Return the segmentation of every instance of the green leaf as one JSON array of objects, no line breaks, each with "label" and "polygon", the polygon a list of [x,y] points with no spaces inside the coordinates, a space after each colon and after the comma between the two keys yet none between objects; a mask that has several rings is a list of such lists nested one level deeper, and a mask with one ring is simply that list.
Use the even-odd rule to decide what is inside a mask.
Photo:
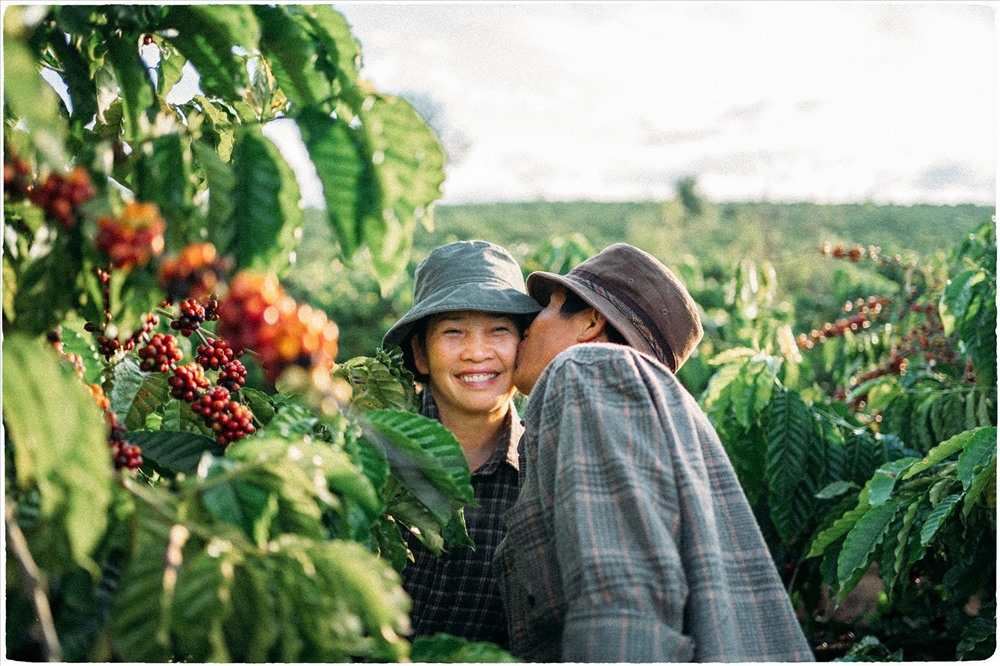
[{"label": "green leaf", "polygon": [[963,445],[963,449],[958,459],[957,474],[962,483],[967,492],[978,468],[989,463],[990,459],[995,459],[997,454],[997,427],[988,427],[974,430],[968,441]]},{"label": "green leaf", "polygon": [[192,195],[189,178],[189,166],[179,134],[168,134],[143,143],[139,150],[139,156],[135,171],[135,192],[138,200],[156,203],[167,224],[168,249],[180,250],[191,240],[188,233],[192,208],[190,201]]},{"label": "green leaf", "polygon": [[838,560],[837,572],[838,582],[843,583],[850,580],[858,571],[867,567],[872,562],[871,557],[875,550],[884,538],[888,528],[900,507],[895,503],[885,503],[874,506],[861,517],[847,535],[840,553]]},{"label": "green leaf", "polygon": [[832,482],[823,488],[820,492],[814,496],[818,499],[831,499],[837,497],[857,488],[859,486],[852,481],[841,480]]},{"label": "green leaf", "polygon": [[60,33],[56,39],[49,39],[48,43],[57,55],[62,67],[62,78],[67,86],[67,93],[72,103],[72,116],[76,124],[80,126],[86,125],[93,119],[97,112],[96,90],[87,60],[83,56],[73,43],[67,43]]},{"label": "green leaf", "polygon": [[172,610],[171,625],[178,644],[177,652],[190,655],[206,662],[215,663],[231,662],[232,658],[223,628],[224,624],[233,613],[232,592],[234,585],[234,566],[238,559],[231,550],[215,547],[210,551],[193,552],[185,559],[178,578]]},{"label": "green leaf", "polygon": [[177,498],[161,488],[136,484],[126,480],[125,484],[135,501],[136,510],[133,516],[134,543],[132,553],[113,607],[110,621],[111,633],[116,651],[125,661],[146,662],[165,662],[171,660],[169,621],[172,590],[164,590],[170,580],[176,582],[175,572],[184,562],[183,547],[190,535],[190,530],[176,520],[178,511]]},{"label": "green leaf", "polygon": [[439,633],[433,636],[422,636],[415,638],[412,645],[411,660],[416,663],[517,663],[521,661],[495,644],[488,642],[475,642],[449,634]]},{"label": "green leaf", "polygon": [[299,466],[306,474],[321,473],[332,491],[357,503],[373,518],[381,514],[384,507],[384,502],[362,470],[358,468],[346,453],[335,449],[323,442],[301,440],[293,442],[251,436],[226,447],[226,457],[238,460],[275,463],[284,466]]},{"label": "green leaf", "polygon": [[993,443],[996,444],[996,429],[987,428],[963,432],[941,443],[929,451],[923,459],[909,467],[901,477],[907,479],[943,461],[958,452],[973,444],[980,439],[982,435],[991,433]]},{"label": "green leaf", "polygon": [[201,495],[201,501],[212,517],[218,521],[230,523],[239,526],[247,537],[259,546],[263,546],[268,539],[272,521],[278,512],[278,498],[267,486],[244,482],[242,476],[234,472],[236,466],[233,462],[223,459],[207,459],[199,472],[205,483]]},{"label": "green leaf", "polygon": [[3,420],[13,452],[17,485],[22,489],[37,486],[41,497],[40,514],[44,520],[51,521],[59,542],[63,544],[71,561],[95,573],[96,569],[90,556],[106,529],[111,498],[112,464],[107,442],[107,428],[103,415],[84,386],[71,371],[63,367],[54,349],[40,340],[17,334],[7,334],[3,340]]},{"label": "green leaf", "polygon": [[406,528],[432,553],[437,556],[443,553],[446,545],[442,526],[439,519],[420,501],[415,498],[411,492],[404,488],[388,506],[386,512],[399,524]]},{"label": "green leaf", "polygon": [[169,392],[166,375],[159,373],[147,373],[140,370],[138,365],[132,358],[125,358],[112,367],[109,382],[111,388],[107,392],[112,411],[118,416],[124,426],[129,430],[138,430],[145,427],[146,416],[168,400]]},{"label": "green leaf", "polygon": [[912,458],[905,458],[885,463],[877,469],[871,479],[869,499],[872,506],[882,505],[891,498],[897,481],[901,478],[908,478],[906,471],[914,466],[916,459]]},{"label": "green leaf", "polygon": [[100,384],[103,367],[101,359],[93,342],[93,337],[91,333],[84,331],[84,321],[74,318],[63,321],[60,330],[64,354],[74,354],[80,357],[84,367],[83,381],[88,384]]},{"label": "green leaf", "polygon": [[347,380],[352,389],[351,404],[363,412],[378,409],[387,409],[416,411],[418,406],[413,375],[402,366],[402,355],[400,351],[389,353],[379,350],[374,357],[356,357],[336,366],[333,373],[335,377]]},{"label": "green leaf", "polygon": [[276,415],[276,410],[273,402],[267,394],[255,389],[247,387],[242,387],[239,392],[240,396],[244,399],[254,415],[254,419],[266,427],[271,420]]},{"label": "green leaf", "polygon": [[249,53],[257,49],[260,37],[260,26],[249,5],[169,5],[169,10],[160,29],[175,28],[178,34],[170,38],[171,43],[193,64],[199,75],[199,85],[206,95],[227,100],[239,99],[249,83],[243,59],[233,54],[234,45],[242,47]]},{"label": "green leaf", "polygon": [[852,529],[857,523],[871,508],[868,502],[869,488],[867,484],[858,495],[858,504],[852,509],[844,513],[827,528],[820,532],[812,541],[805,557],[807,559],[821,555],[828,547]]},{"label": "green leaf", "polygon": [[950,515],[954,508],[963,497],[963,493],[955,493],[940,500],[934,507],[925,520],[921,529],[920,540],[921,545],[925,547],[931,542],[945,521]]},{"label": "green leaf", "polygon": [[327,5],[306,5],[301,7],[302,14],[312,29],[312,37],[316,43],[318,57],[317,68],[324,72],[330,80],[338,82],[340,95],[348,100],[353,107],[356,101],[356,87],[361,65],[361,48],[344,16]]},{"label": "green leaf", "polygon": [[331,591],[346,603],[351,612],[362,621],[367,634],[373,639],[376,645],[373,657],[377,660],[401,661],[408,657],[409,643],[401,637],[411,631],[408,615],[410,605],[408,597],[401,587],[399,575],[390,566],[356,543],[344,541],[329,541],[316,544],[310,549],[319,579],[330,585]]},{"label": "green leaf", "polygon": [[214,440],[214,433],[206,424],[202,416],[193,411],[191,403],[170,397],[163,406],[162,420],[159,427],[151,427],[149,418],[146,419],[147,427],[152,430],[173,431],[202,435]]},{"label": "green leaf", "polygon": [[126,34],[119,38],[105,40],[108,50],[108,58],[114,71],[124,112],[125,122],[125,140],[132,143],[146,136],[151,128],[151,114],[155,113],[155,94],[153,83],[139,54],[135,35]]},{"label": "green leaf", "polygon": [[192,146],[195,157],[200,164],[205,177],[209,193],[208,213],[206,222],[210,239],[223,254],[232,245],[234,238],[234,230],[228,225],[235,206],[235,199],[233,192],[236,182],[232,166],[222,162],[216,152],[202,143],[196,143]]},{"label": "green leaf", "polygon": [[390,410],[377,410],[365,413],[362,426],[367,440],[380,446],[394,473],[432,513],[442,526],[448,523],[454,511],[474,502],[470,472],[461,447],[451,432],[438,422],[415,413]]},{"label": "green leaf", "polygon": [[773,396],[768,419],[767,470],[771,517],[784,543],[788,543],[807,527],[812,500],[803,490],[803,475],[811,473],[805,467],[806,450],[816,436],[811,412],[796,392],[780,390]]},{"label": "green leaf", "polygon": [[61,169],[67,165],[68,159],[65,149],[67,128],[60,111],[62,103],[55,91],[40,75],[38,63],[22,36],[29,31],[23,20],[24,7],[12,6],[5,9],[3,17],[3,61],[5,114],[9,113],[25,123],[25,135],[39,151],[50,167]]},{"label": "green leaf", "polygon": [[965,496],[963,510],[963,518],[967,518],[976,504],[981,494],[988,488],[992,488],[991,500],[986,504],[995,510],[996,483],[996,472],[997,462],[995,456],[987,465],[978,469],[971,482]]},{"label": "green leaf", "polygon": [[75,304],[77,275],[83,269],[79,245],[74,243],[73,235],[60,232],[52,249],[26,265],[18,276],[14,298],[14,329],[31,334],[41,334],[53,329],[64,319]]},{"label": "green leaf", "polygon": [[316,44],[297,8],[254,5],[253,9],[262,28],[260,47],[262,53],[267,60],[277,84],[296,108],[302,108],[330,98],[332,93],[329,79],[317,68]]},{"label": "green leaf", "polygon": [[264,271],[279,271],[287,267],[289,255],[297,243],[296,234],[303,222],[303,213],[300,207],[300,191],[293,173],[274,145],[260,134],[259,130],[246,130],[241,133],[235,149],[233,161],[235,170],[234,207],[230,222],[235,231],[232,249],[238,267]]},{"label": "green leaf", "polygon": [[389,276],[403,269],[409,256],[413,235],[419,222],[430,231],[432,224],[431,204],[441,196],[441,185],[444,180],[445,154],[434,133],[404,100],[392,96],[372,95],[367,98],[358,113],[365,146],[371,156],[378,193],[375,209],[367,212],[362,225],[362,237],[371,250],[373,264],[379,275]]},{"label": "green leaf", "polygon": [[221,452],[221,448],[212,438],[189,432],[167,431],[146,431],[140,430],[127,433],[127,440],[141,448],[144,462],[152,465],[157,471],[167,476],[173,476],[179,473],[190,474],[195,472],[202,457],[206,452],[216,454]]},{"label": "green leaf", "polygon": [[156,40],[160,51],[158,88],[159,96],[164,99],[169,96],[175,85],[179,83],[184,74],[183,67],[186,60],[175,47],[161,40]]},{"label": "green leaf", "polygon": [[896,545],[893,552],[894,569],[890,572],[883,572],[890,590],[895,586],[896,582],[906,571],[906,562],[905,557],[908,540],[918,511],[920,507],[922,497],[918,495],[909,500],[896,537]]},{"label": "green leaf", "polygon": [[358,194],[364,185],[362,179],[365,174],[365,167],[346,123],[342,120],[314,110],[307,110],[296,118],[303,142],[315,167],[322,186],[328,219],[332,229],[336,232],[343,256],[349,259],[360,246],[360,220],[363,210]]}]

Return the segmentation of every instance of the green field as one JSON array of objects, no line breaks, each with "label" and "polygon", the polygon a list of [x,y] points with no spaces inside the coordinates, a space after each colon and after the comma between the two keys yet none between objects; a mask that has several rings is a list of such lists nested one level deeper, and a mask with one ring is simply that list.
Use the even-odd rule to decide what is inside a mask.
[{"label": "green field", "polygon": [[584,202],[548,203],[502,203],[439,206],[436,210],[436,225],[433,233],[417,232],[416,247],[425,251],[437,245],[457,239],[481,238],[509,246],[523,244],[536,247],[551,236],[583,233],[598,249],[619,240],[635,244],[668,262],[683,260],[688,254],[701,258],[720,256],[743,256],[758,260],[783,262],[785,258],[814,253],[823,241],[879,246],[888,253],[911,251],[921,255],[952,246],[963,234],[994,213],[994,208],[970,205],[950,206],[917,205],[913,206],[863,204],[831,205],[804,203],[735,203],[707,204],[702,216],[688,216],[677,201],[606,203]]},{"label": "green field", "polygon": [[585,238],[594,251],[621,240],[648,250],[687,278],[697,276],[692,293],[720,294],[743,261],[774,269],[776,300],[788,304],[783,310],[796,322],[796,333],[834,318],[845,300],[886,293],[893,285],[874,273],[871,261],[856,265],[820,255],[822,242],[879,246],[884,254],[900,254],[910,259],[927,261],[951,249],[971,230],[994,214],[994,208],[982,206],[911,206],[862,204],[826,205],[803,203],[705,203],[701,215],[691,216],[677,200],[664,202],[566,202],[504,203],[437,206],[433,231],[417,229],[407,275],[400,275],[392,284],[376,282],[366,271],[363,254],[352,268],[336,262],[333,237],[319,212],[309,211],[299,260],[289,276],[291,293],[320,307],[341,325],[342,357],[369,353],[391,323],[410,307],[413,268],[433,248],[453,240],[484,239],[504,245],[524,264],[551,238]]}]

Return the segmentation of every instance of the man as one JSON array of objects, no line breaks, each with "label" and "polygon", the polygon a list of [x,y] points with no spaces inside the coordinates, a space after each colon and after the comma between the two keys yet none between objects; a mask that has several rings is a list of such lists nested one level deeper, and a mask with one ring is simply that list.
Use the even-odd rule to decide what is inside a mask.
[{"label": "man", "polygon": [[506,517],[508,532],[496,558],[509,626],[512,653],[526,660],[544,662],[809,661],[813,658],[737,478],[713,427],[675,375],[703,335],[695,304],[679,280],[654,257],[630,245],[616,243],[563,276],[539,271],[528,276],[527,289],[543,306],[520,343],[514,374],[515,387],[529,395],[521,444],[521,492]]}]

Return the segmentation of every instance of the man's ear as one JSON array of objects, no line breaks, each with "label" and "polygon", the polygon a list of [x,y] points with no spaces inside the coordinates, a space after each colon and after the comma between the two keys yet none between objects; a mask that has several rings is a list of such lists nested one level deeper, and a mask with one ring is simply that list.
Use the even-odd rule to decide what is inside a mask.
[{"label": "man's ear", "polygon": [[606,317],[592,307],[586,311],[579,314],[582,320],[583,327],[577,337],[577,343],[598,342],[606,342],[608,339],[605,333],[607,322]]},{"label": "man's ear", "polygon": [[410,338],[411,349],[413,353],[414,365],[420,374],[429,376],[430,372],[426,353],[418,338],[418,335],[412,335]]}]

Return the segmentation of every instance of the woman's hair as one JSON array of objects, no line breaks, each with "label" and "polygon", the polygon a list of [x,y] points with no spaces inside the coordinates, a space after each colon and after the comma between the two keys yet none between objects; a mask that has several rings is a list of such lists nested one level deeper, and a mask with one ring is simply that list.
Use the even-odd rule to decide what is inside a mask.
[{"label": "woman's hair", "polygon": [[[576,293],[568,289],[564,289],[565,299],[560,309],[559,313],[561,317],[568,318],[576,314],[593,308],[593,306],[586,302]],[[609,342],[628,346],[628,343],[618,330],[609,324],[605,324],[605,333]]]},{"label": "woman's hair", "polygon": [[[415,322],[408,337],[403,342],[401,346],[403,352],[405,365],[413,372],[416,381],[425,384],[429,382],[429,376],[421,373],[417,370],[413,355],[411,339],[415,338],[422,349],[426,350],[426,340],[429,323],[433,315],[429,315]],[[523,314],[495,313],[499,316],[504,316],[509,318],[514,322],[521,337],[537,313]]]}]

